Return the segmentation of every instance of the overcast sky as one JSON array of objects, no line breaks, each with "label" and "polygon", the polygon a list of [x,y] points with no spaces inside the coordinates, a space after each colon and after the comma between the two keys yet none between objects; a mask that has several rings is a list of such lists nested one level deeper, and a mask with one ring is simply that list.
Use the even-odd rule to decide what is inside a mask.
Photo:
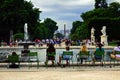
[{"label": "overcast sky", "polygon": [[[44,20],[46,18],[50,18],[55,21],[56,21],[59,28],[59,30],[64,29],[64,24],[66,24],[66,28],[69,29],[73,28],[72,27],[72,22],[77,20],[82,21],[82,18],[79,16],[83,13],[90,10],[94,9],[94,5],[95,1],[94,3],[95,0],[28,0],[26,1],[31,1],[33,3],[34,7],[39,8],[40,12],[41,10],[42,12],[40,15],[40,20]],[[108,4],[115,1],[120,2],[120,0],[105,0],[109,3]]]}]

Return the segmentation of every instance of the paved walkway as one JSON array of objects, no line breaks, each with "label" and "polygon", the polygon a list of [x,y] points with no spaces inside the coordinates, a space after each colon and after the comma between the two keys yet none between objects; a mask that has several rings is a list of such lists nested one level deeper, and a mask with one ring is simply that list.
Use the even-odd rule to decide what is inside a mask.
[{"label": "paved walkway", "polygon": [[104,67],[98,66],[89,67],[91,66],[75,66],[74,68],[72,67],[67,67],[63,68],[59,67],[51,67],[45,68],[47,67],[41,67],[38,69],[35,67],[30,68],[30,69],[27,67],[23,67],[14,69],[10,69],[9,67],[9,69],[5,67],[0,67],[0,80],[69,80],[67,79],[72,80],[120,80],[120,66],[116,66],[111,68],[108,66]]},{"label": "paved walkway", "polygon": [[36,71],[30,72],[25,72],[27,71],[23,72],[17,72],[19,71],[15,72],[0,72],[0,76],[1,80],[120,80],[119,74],[120,76],[120,71],[60,71],[56,70],[52,71],[47,70],[49,71],[42,71],[36,72],[38,71],[34,72]]}]

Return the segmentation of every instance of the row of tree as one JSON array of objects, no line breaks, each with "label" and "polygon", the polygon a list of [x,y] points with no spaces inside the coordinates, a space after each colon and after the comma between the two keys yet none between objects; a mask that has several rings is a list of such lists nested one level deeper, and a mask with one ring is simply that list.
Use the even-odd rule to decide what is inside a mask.
[{"label": "row of tree", "polygon": [[3,40],[8,42],[10,37],[10,31],[13,31],[14,37],[16,39],[23,39],[24,37],[24,24],[27,23],[28,25],[28,30],[30,37],[31,41],[32,40],[36,38],[41,38],[39,39],[46,38],[51,38],[53,37],[53,33],[58,29],[57,23],[51,19],[49,18],[45,19],[43,23],[40,23],[40,16],[39,16],[41,12],[38,8],[34,8],[33,4],[30,2],[23,0],[0,0],[0,5],[1,3],[0,8],[0,41]]},{"label": "row of tree", "polygon": [[[120,30],[120,3],[116,2],[110,3],[109,6],[107,5],[106,0],[94,0],[96,1],[95,4],[95,9],[92,10],[87,12],[83,13],[81,16],[83,20],[83,22],[81,21],[77,21],[73,22],[73,26],[71,32],[71,36],[70,34],[71,39],[83,39],[90,38],[90,34],[91,36],[90,32],[92,27],[96,28],[95,29],[95,35],[96,39],[100,40],[100,36],[102,35],[101,30],[103,26],[107,26],[107,28],[106,32],[108,36],[109,40],[119,40],[120,38],[119,34]],[[100,6],[101,3],[101,8]],[[104,6],[103,4],[104,2]]]},{"label": "row of tree", "polygon": [[[12,29],[14,36],[14,38],[17,39],[23,39],[24,35],[24,24],[27,23],[28,23],[28,30],[31,41],[37,38],[41,39],[52,38],[54,33],[58,28],[57,23],[53,20],[49,18],[44,19],[44,22],[40,23],[40,18],[39,14],[42,12],[37,8],[34,8],[33,4],[30,2],[23,0],[0,0],[0,21],[0,40],[3,40],[8,42],[10,37],[10,32]],[[116,39],[114,40],[120,39],[119,33],[120,31],[120,3],[116,2],[114,2],[108,5],[106,1],[107,0],[95,0],[95,9],[92,10],[84,13],[81,16],[83,20],[84,21],[77,21],[73,22],[73,28],[71,29],[71,33],[70,38],[73,40],[81,39],[90,38],[90,32],[92,27],[96,28],[95,29],[95,35],[96,39],[100,39],[100,35],[102,35],[100,31],[102,28],[102,26],[107,26],[107,33],[109,40],[111,40]]]}]

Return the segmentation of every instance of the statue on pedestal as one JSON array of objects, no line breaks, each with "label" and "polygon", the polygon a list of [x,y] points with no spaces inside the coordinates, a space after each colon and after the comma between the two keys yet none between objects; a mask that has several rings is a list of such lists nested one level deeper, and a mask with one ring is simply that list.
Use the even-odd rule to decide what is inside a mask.
[{"label": "statue on pedestal", "polygon": [[95,30],[92,26],[91,32],[91,36],[94,36],[94,32]]},{"label": "statue on pedestal", "polygon": [[101,39],[101,43],[105,43],[103,44],[108,45],[107,37],[106,32],[106,26],[103,26],[102,30],[100,31],[102,32]]},{"label": "statue on pedestal", "polygon": [[106,26],[103,26],[102,30],[101,31],[104,37],[105,35],[106,37]]},{"label": "statue on pedestal", "polygon": [[95,43],[95,39],[94,32],[95,34],[95,30],[92,26],[91,33],[91,44],[94,45]]}]

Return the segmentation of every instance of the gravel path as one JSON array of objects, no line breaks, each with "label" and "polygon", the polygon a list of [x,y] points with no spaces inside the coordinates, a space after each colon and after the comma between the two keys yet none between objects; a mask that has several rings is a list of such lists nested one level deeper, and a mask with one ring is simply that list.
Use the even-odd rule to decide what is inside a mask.
[{"label": "gravel path", "polygon": [[29,69],[27,68],[14,69],[0,68],[0,80],[69,80],[67,79],[72,80],[120,80],[120,68],[118,67],[111,68],[107,67],[109,68],[105,67],[104,68],[102,67],[91,67],[93,68],[88,67],[84,67],[78,68],[79,67],[72,68],[74,67],[59,68],[60,67],[54,68],[43,68],[43,67],[38,69],[34,68]]}]

